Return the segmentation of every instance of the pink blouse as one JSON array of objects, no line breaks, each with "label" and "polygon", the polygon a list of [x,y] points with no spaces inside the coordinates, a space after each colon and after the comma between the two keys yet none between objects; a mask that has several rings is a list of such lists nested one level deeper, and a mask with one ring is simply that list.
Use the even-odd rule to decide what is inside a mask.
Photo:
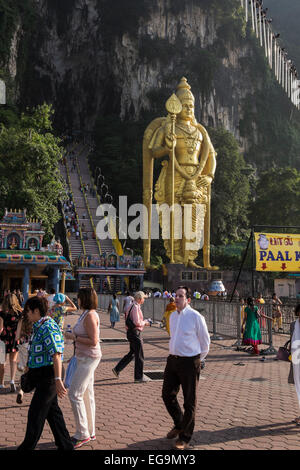
[{"label": "pink blouse", "polygon": [[142,331],[144,327],[147,322],[143,320],[143,314],[140,306],[135,300],[128,308],[126,313],[126,317],[130,311],[130,317],[133,322],[136,326],[136,330]]},{"label": "pink blouse", "polygon": [[100,321],[98,315],[95,311],[84,311],[79,318],[73,329],[73,333],[77,336],[88,338],[86,330],[84,326],[84,320],[89,312],[90,314],[96,315],[99,323],[98,336],[98,341],[96,346],[91,346],[83,343],[76,340],[75,345],[75,356],[79,357],[82,356],[86,356],[94,358],[98,358],[102,356],[100,345]]}]

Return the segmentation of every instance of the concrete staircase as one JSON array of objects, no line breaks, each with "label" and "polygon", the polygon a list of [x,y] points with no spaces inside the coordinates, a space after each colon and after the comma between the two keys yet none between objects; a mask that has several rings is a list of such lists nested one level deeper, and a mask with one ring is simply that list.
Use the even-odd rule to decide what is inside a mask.
[{"label": "concrete staircase", "polygon": [[96,216],[97,207],[99,206],[99,201],[97,197],[91,195],[90,190],[94,183],[89,170],[88,161],[88,152],[89,154],[88,146],[76,154],[77,160],[78,177],[80,177],[83,184],[88,184],[89,190],[82,194],[84,205],[84,207],[78,209],[79,215],[79,219],[83,221],[82,216],[84,212],[88,220],[87,225],[85,221],[84,222],[88,230],[88,240],[85,241],[86,248],[88,253],[90,253],[92,249],[93,254],[100,254],[104,252],[110,253],[114,250],[112,240],[108,238],[104,240],[98,240],[98,243],[92,239],[92,235],[96,228],[98,223],[101,218]]},{"label": "concrete staircase", "polygon": [[[73,260],[82,254],[84,254],[84,243],[82,243],[81,239],[76,239],[76,235],[72,234],[69,240],[69,244],[70,256],[71,260]],[[66,182],[66,187],[67,191],[71,190],[72,192],[72,188],[69,184],[68,180],[67,169],[65,165],[61,164],[60,165],[60,171],[64,181]],[[76,212],[76,204],[75,206],[75,214]]]},{"label": "concrete staircase", "polygon": [[[110,253],[114,251],[111,239],[99,240],[93,237],[93,233],[96,233],[96,228],[100,218],[96,216],[96,211],[99,204],[99,200],[95,194],[90,189],[95,186],[89,170],[88,159],[89,147],[81,144],[72,145],[66,149],[65,158],[65,164],[60,163],[60,172],[66,184],[67,191],[72,193],[72,197],[75,207],[75,212],[80,230],[80,236],[77,240],[73,233],[69,239],[70,256],[72,261],[80,255],[93,256],[99,257],[104,252]],[[93,285],[88,277],[82,278],[80,283],[80,287],[88,287]],[[98,292],[100,285],[100,281],[98,279],[93,282],[94,287]],[[121,281],[112,280],[114,289],[121,287],[117,285]],[[82,185],[88,184],[88,191],[81,190]]]}]

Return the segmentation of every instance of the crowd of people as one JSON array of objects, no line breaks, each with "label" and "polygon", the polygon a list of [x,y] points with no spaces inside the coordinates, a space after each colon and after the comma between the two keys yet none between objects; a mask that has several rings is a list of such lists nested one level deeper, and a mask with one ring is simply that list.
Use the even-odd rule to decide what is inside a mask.
[{"label": "crowd of people", "polygon": [[[170,299],[175,297],[175,292],[167,291],[169,290],[162,291],[158,289],[153,292],[154,293],[149,292],[148,295],[149,297],[153,296],[155,298],[161,298]],[[209,296],[206,291],[199,292],[196,288],[192,295],[194,299],[205,300],[207,301],[210,300]]]},{"label": "crowd of people", "polygon": [[[57,293],[53,290],[48,294],[42,288],[31,295],[22,307],[15,293],[6,292],[1,306],[0,319],[0,342],[4,352],[0,365],[0,388],[4,388],[4,374],[7,357],[9,360],[11,377],[10,384],[11,393],[16,393],[15,378],[17,366],[21,372],[27,372],[28,380],[32,385],[34,392],[29,409],[25,437],[18,450],[34,450],[41,435],[46,419],[49,423],[59,450],[70,450],[78,448],[88,441],[95,439],[95,404],[93,388],[94,372],[101,359],[99,317],[96,311],[98,304],[98,297],[93,288],[79,289],[78,298],[78,309],[84,310],[71,332],[64,331],[64,318],[68,313],[77,311],[77,307],[70,298],[61,293]],[[65,339],[74,341],[77,364],[69,391],[69,397],[74,415],[76,427],[75,435],[72,439],[67,430],[61,409],[58,404],[58,397],[63,398],[67,393],[64,381],[63,355]],[[17,395],[17,403],[22,403],[24,393],[22,385]]]},{"label": "crowd of people", "polygon": [[87,195],[88,194],[93,197],[96,197],[96,192],[94,187],[88,183],[82,183],[79,188],[82,194],[86,193],[85,194]]},{"label": "crowd of people", "polygon": [[[283,316],[281,308],[283,304],[281,300],[274,292],[270,300],[271,306],[271,315],[270,319],[272,322],[272,329],[275,333],[277,328],[277,333],[283,333],[283,327],[282,318]],[[263,297],[262,293],[258,293],[257,297],[253,299],[253,304],[257,307],[258,319],[259,324],[260,328],[266,328],[265,313],[265,307],[266,301]],[[248,304],[247,299],[241,297],[240,301],[241,309],[241,324],[245,323],[245,310]]]},{"label": "crowd of people", "polygon": [[66,231],[67,238],[69,241],[72,236],[79,240],[80,234],[80,232],[78,218],[76,211],[76,210],[71,191],[67,192],[67,197],[63,203],[63,208],[64,216],[67,232]]},{"label": "crowd of people", "polygon": [[[4,388],[4,374],[6,361],[8,357],[10,368],[10,391],[16,393],[15,378],[17,368],[26,373],[34,391],[29,408],[25,437],[18,450],[31,450],[35,448],[44,428],[45,420],[49,422],[58,449],[63,450],[77,449],[96,438],[95,429],[96,404],[94,394],[94,375],[102,357],[100,343],[100,322],[97,310],[99,297],[93,288],[81,288],[78,293],[76,306],[69,297],[52,289],[49,294],[42,288],[34,292],[22,307],[16,292],[6,292],[1,306],[0,319],[0,342],[5,346],[5,359],[0,362],[0,388]],[[180,451],[188,448],[194,429],[198,389],[201,367],[209,351],[210,338],[204,316],[190,306],[194,295],[186,286],[179,286],[168,299],[164,319],[169,338],[169,354],[165,368],[162,392],[162,398],[174,425],[167,435],[168,439],[177,438],[174,447]],[[120,311],[124,316],[130,351],[111,369],[117,379],[126,366],[134,359],[134,382],[138,383],[150,381],[144,373],[143,329],[147,326],[151,326],[151,322],[143,317],[142,306],[147,296],[142,290],[134,293],[127,292],[122,307],[117,297],[113,295],[108,309],[112,329],[120,319]],[[259,319],[274,319],[265,315],[260,307],[264,305],[264,298],[259,294],[256,299],[248,297],[243,314],[243,344],[252,345],[254,354],[259,354],[258,347],[261,342]],[[76,366],[68,387],[64,379],[63,355],[65,341],[73,341],[75,349]],[[58,403],[58,398],[64,398],[67,394],[72,408],[76,431],[72,438],[68,432],[61,408]],[[295,342],[300,341],[300,303],[295,310],[296,321],[291,326],[291,355],[296,354]],[[300,368],[297,361],[291,363],[290,383],[294,383],[300,404]],[[81,314],[72,330],[65,330],[64,325],[65,316],[78,310]],[[182,410],[177,398],[181,386],[183,392],[184,402]],[[22,403],[24,392],[21,387],[17,395],[17,403]],[[273,295],[273,308],[280,306],[278,297]],[[300,418],[295,418],[295,424],[300,425]]]},{"label": "crowd of people", "polygon": [[[80,228],[82,232],[82,236],[84,240],[89,240],[89,234],[85,229],[85,225],[83,221],[81,224],[81,228],[79,225],[79,220],[75,205],[73,199],[72,192],[69,186],[68,182],[66,182],[67,186],[66,193],[66,197],[63,203],[63,208],[67,231],[67,237],[69,241],[72,236],[79,240],[80,236]],[[71,172],[76,171],[77,158],[74,151],[70,151],[69,153],[64,156],[63,162],[66,167],[66,160],[68,157],[70,164]],[[90,194],[90,196],[94,197],[96,196],[96,192],[94,187],[88,183],[81,183],[79,189],[81,193]],[[94,240],[96,237],[94,231],[91,236]],[[82,219],[86,218],[86,214],[82,214]]]}]

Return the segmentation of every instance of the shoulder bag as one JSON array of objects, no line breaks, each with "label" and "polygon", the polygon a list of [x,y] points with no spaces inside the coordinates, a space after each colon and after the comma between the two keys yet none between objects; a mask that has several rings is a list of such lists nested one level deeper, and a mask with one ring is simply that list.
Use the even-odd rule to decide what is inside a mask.
[{"label": "shoulder bag", "polygon": [[69,388],[72,382],[72,381],[74,374],[75,371],[77,367],[77,359],[75,355],[75,353],[71,358],[68,364],[64,381],[64,384],[66,388]]},{"label": "shoulder bag", "polygon": [[[29,393],[36,387],[35,382],[32,377],[31,370],[32,369],[28,369],[28,371],[21,375],[20,380],[21,388],[24,393]],[[33,334],[30,341],[29,340],[29,345],[31,346],[34,336]],[[42,325],[47,319],[46,317],[41,323],[38,328],[39,329]],[[35,334],[37,333],[37,330]]]},{"label": "shoulder bag", "polygon": [[130,317],[130,314],[132,309],[134,305],[132,305],[127,315],[126,314],[125,324],[130,331],[131,329],[131,331],[135,329],[136,327],[136,326]]},{"label": "shoulder bag", "polygon": [[32,379],[30,371],[32,369],[29,369],[26,373],[22,374],[20,379],[21,389],[24,393],[30,393],[35,387],[35,383]]},{"label": "shoulder bag", "polygon": [[[72,382],[74,374],[76,370],[77,366],[77,359],[75,355],[75,341],[74,343],[74,350],[73,355],[70,360],[68,364],[64,381],[64,384],[66,388],[69,388]],[[83,312],[83,313],[80,317],[77,323],[83,320],[88,312],[88,310],[87,310]]]},{"label": "shoulder bag", "polygon": [[6,346],[4,341],[0,340],[0,364],[4,364],[6,359]]},{"label": "shoulder bag", "polygon": [[288,340],[284,345],[285,346],[279,347],[277,354],[276,359],[284,361],[290,362],[289,357],[291,353],[290,351],[290,347],[288,347],[288,344],[292,341]]}]

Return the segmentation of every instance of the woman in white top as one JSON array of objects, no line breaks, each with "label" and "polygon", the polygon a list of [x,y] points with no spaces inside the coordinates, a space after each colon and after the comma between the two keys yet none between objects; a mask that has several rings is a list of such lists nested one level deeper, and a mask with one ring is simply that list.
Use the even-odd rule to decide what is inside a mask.
[{"label": "woman in white top", "polygon": [[[296,390],[298,401],[299,407],[300,409],[300,363],[299,359],[300,343],[300,303],[295,308],[295,313],[296,321],[292,322],[290,326],[291,355],[290,372],[288,378],[288,383],[294,384]],[[292,421],[298,426],[300,426],[300,415]]]},{"label": "woman in white top", "polygon": [[50,289],[50,293],[51,294],[47,295],[47,299],[49,308],[49,312],[55,304],[54,300],[53,302],[54,295],[55,297],[56,292],[54,288],[52,288]]},{"label": "woman in white top", "polygon": [[75,340],[75,353],[77,360],[77,364],[69,390],[69,396],[76,423],[76,431],[74,437],[74,449],[78,448],[92,440],[96,440],[95,433],[95,410],[94,387],[94,373],[100,361],[102,355],[100,347],[99,339],[99,317],[96,311],[98,304],[98,298],[94,289],[90,288],[80,288],[78,295],[78,306],[83,312],[73,329],[72,333],[65,332],[65,338]]}]

